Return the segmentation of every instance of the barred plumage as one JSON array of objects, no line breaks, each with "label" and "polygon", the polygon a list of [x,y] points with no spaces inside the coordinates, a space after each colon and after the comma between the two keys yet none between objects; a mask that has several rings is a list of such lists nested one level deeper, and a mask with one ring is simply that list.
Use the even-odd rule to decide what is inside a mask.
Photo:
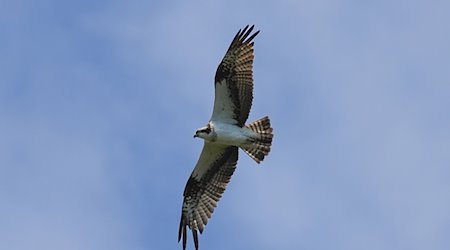
[{"label": "barred plumage", "polygon": [[251,143],[252,144],[241,146],[241,147],[250,157],[258,163],[264,160],[265,156],[267,156],[270,151],[271,146],[273,137],[273,130],[271,126],[269,117],[266,116],[250,124],[246,125],[246,127],[253,131],[257,133],[257,135]]}]

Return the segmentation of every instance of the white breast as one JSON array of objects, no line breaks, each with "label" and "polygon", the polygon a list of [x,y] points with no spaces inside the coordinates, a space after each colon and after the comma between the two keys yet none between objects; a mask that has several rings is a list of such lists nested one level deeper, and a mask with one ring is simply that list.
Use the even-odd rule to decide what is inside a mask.
[{"label": "white breast", "polygon": [[229,145],[239,146],[247,142],[248,137],[251,136],[248,132],[252,132],[250,130],[244,127],[244,128],[234,125],[225,123],[211,122],[214,128],[215,133],[217,134],[217,138],[215,142],[217,143]]}]

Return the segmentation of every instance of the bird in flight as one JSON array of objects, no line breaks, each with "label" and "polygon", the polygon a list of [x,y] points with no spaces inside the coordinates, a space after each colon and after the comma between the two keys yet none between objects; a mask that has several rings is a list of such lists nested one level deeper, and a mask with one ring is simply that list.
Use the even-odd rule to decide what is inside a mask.
[{"label": "bird in flight", "polygon": [[186,249],[187,237],[187,226],[191,230],[196,250],[199,249],[198,232],[202,233],[218,202],[225,190],[236,168],[238,157],[238,149],[240,148],[259,164],[268,154],[270,150],[273,136],[272,129],[268,116],[249,124],[245,124],[252,106],[253,94],[253,39],[258,35],[259,31],[252,33],[254,26],[247,26],[243,29],[238,31],[216,71],[215,80],[215,96],[213,112],[207,125],[197,130],[194,136],[204,139],[204,146],[198,161],[185,187],[178,237],[178,242],[183,239],[183,249]]}]

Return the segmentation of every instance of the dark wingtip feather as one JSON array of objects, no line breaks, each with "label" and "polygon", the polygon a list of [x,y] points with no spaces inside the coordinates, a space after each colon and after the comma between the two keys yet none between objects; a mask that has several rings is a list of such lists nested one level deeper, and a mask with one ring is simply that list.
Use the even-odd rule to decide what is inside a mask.
[{"label": "dark wingtip feather", "polygon": [[[260,32],[260,30],[259,30],[257,31],[253,34],[253,35],[248,38],[246,42],[248,43],[254,39]],[[253,42],[250,44],[253,45]]]},{"label": "dark wingtip feather", "polygon": [[235,46],[238,46],[244,43],[246,43],[248,44],[259,34],[260,30],[257,31],[248,38],[247,38],[251,33],[253,30],[255,25],[249,26],[250,25],[246,25],[243,29],[239,29],[232,41],[228,49],[229,50]]},{"label": "dark wingtip feather", "polygon": [[248,26],[248,24],[245,29],[243,31],[244,35],[240,36],[242,37],[241,40],[244,41],[252,31],[254,29],[254,25],[252,25],[247,31]]},{"label": "dark wingtip feather", "polygon": [[187,249],[186,248],[187,243],[187,239],[186,224],[185,226],[184,224],[182,233],[183,243],[183,250]]},{"label": "dark wingtip feather", "polygon": [[228,49],[228,50],[232,48],[237,42],[239,39],[241,35],[241,29],[239,29],[239,30],[236,34],[231,43]]},{"label": "dark wingtip feather", "polygon": [[[246,25],[242,30],[242,31],[241,35],[246,32],[249,26],[250,25]],[[251,29],[253,28],[252,26]]]},{"label": "dark wingtip feather", "polygon": [[179,228],[178,237],[178,241],[179,243],[182,235],[183,221],[183,213],[181,216]]},{"label": "dark wingtip feather", "polygon": [[194,240],[195,249],[198,250],[199,245],[198,238],[197,230],[193,229],[192,232]]}]

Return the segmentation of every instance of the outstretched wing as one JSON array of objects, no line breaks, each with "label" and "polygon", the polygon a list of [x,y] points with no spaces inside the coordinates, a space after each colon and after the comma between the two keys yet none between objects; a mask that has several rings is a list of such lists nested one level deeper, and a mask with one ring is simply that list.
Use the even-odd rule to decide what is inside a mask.
[{"label": "outstretched wing", "polygon": [[228,146],[209,143],[205,142],[202,152],[196,166],[191,175],[184,190],[184,199],[182,207],[182,211],[178,237],[178,242],[183,237],[183,249],[186,249],[187,235],[187,231],[186,227],[190,228],[192,232],[196,249],[198,249],[198,231],[202,232],[213,212],[226,187],[229,182],[231,177],[235,170],[238,158],[238,148],[234,146]]},{"label": "outstretched wing", "polygon": [[211,119],[238,125],[244,126],[249,114],[252,105],[253,93],[253,73],[252,69],[254,56],[253,51],[254,39],[259,32],[259,30],[250,36],[253,30],[254,26],[249,27],[248,24],[243,30],[239,30],[232,42],[222,61],[218,67],[215,77],[215,97],[213,113]]}]

